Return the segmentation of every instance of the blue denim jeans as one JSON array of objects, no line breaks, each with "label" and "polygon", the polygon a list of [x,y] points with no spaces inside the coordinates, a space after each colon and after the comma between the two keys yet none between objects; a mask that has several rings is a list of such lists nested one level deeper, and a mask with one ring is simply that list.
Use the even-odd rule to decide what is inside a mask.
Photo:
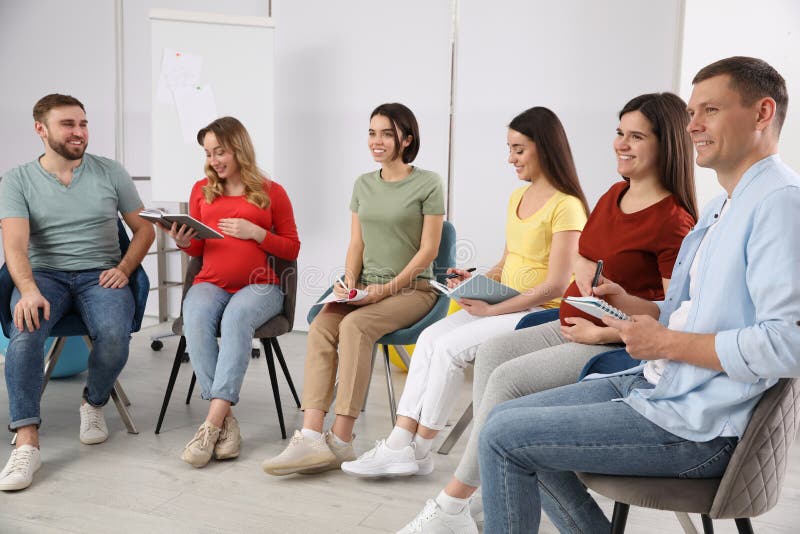
[{"label": "blue denim jeans", "polygon": [[560,532],[593,534],[610,531],[610,523],[574,473],[578,471],[616,475],[689,478],[714,478],[723,475],[738,438],[720,437],[704,443],[689,441],[674,435],[652,423],[624,403],[610,401],[627,396],[632,389],[652,388],[640,374],[587,381],[546,391],[504,403],[494,409],[482,431],[480,441],[480,469],[485,517],[485,533],[521,533],[538,532],[541,510],[545,511]]},{"label": "blue denim jeans", "polygon": [[[270,284],[255,284],[246,286],[233,294],[211,283],[199,283],[192,286],[187,293],[183,306],[183,328],[187,344],[187,349],[193,368],[201,387],[201,397],[207,400],[218,398],[236,404],[250,358],[253,335],[257,328],[282,311],[284,296],[279,286]],[[217,341],[218,328],[221,335],[219,345]]]},{"label": "blue denim jeans", "polygon": [[[100,270],[71,271],[34,270],[33,275],[40,292],[50,304],[50,320],[45,320],[40,310],[40,328],[32,332],[20,331],[11,323],[9,344],[6,355],[5,376],[9,396],[10,430],[34,424],[41,425],[40,404],[44,370],[44,345],[52,329],[62,317],[74,311],[80,315],[93,345],[88,362],[88,377],[82,397],[93,406],[102,406],[107,403],[115,382],[128,359],[130,336],[135,304],[130,288],[108,289],[99,285]],[[16,287],[11,299],[11,312],[21,297]]]}]

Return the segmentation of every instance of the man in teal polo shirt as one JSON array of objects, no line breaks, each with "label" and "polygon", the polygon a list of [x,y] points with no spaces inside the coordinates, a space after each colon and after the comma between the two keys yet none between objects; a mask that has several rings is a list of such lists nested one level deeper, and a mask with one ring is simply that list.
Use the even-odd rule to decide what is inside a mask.
[{"label": "man in teal polo shirt", "polygon": [[[41,422],[39,401],[43,382],[43,358],[44,344],[53,326],[64,316],[73,310],[80,314],[93,342],[80,412],[80,441],[86,444],[102,443],[109,435],[101,409],[108,401],[117,377],[127,361],[134,302],[127,280],[144,257],[154,238],[153,226],[138,216],[142,202],[128,173],[115,161],[85,153],[89,136],[85,109],[81,102],[70,96],[51,93],[38,101],[33,110],[36,131],[43,141],[45,153],[37,159],[11,170],[0,183],[0,216],[6,264],[15,284],[11,302],[13,318],[5,365],[5,375],[9,398],[10,419],[9,430],[17,433],[16,447],[0,476],[0,490],[18,490],[28,487],[41,464],[38,429]],[[117,227],[118,212],[134,232],[128,252],[121,258]]]}]

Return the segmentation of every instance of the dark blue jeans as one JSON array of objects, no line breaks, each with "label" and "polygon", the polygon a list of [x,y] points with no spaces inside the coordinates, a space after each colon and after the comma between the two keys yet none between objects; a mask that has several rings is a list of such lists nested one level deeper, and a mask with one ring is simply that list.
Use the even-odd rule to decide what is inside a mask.
[{"label": "dark blue jeans", "polygon": [[[131,326],[134,313],[134,300],[130,288],[108,289],[99,285],[100,270],[67,272],[48,270],[34,270],[33,275],[40,292],[50,304],[50,319],[46,321],[40,311],[40,328],[32,332],[18,330],[14,325],[10,324],[10,339],[5,360],[5,377],[9,397],[10,419],[10,430],[34,424],[41,425],[40,400],[44,375],[44,345],[52,329],[62,317],[73,311],[78,312],[94,345],[89,357],[87,383],[82,396],[93,406],[102,406],[107,403],[116,380],[128,359]],[[19,291],[15,288],[11,301],[11,312],[21,297]]]},{"label": "dark blue jeans", "polygon": [[504,403],[494,409],[480,435],[480,469],[485,517],[485,533],[538,533],[541,510],[545,511],[560,532],[591,534],[610,531],[610,522],[573,472],[584,472],[633,476],[691,478],[714,478],[723,475],[738,440],[734,437],[719,437],[707,442],[695,442],[681,438],[655,425],[624,403],[612,401],[627,396],[632,389],[653,387],[639,374],[592,380],[553,389]]}]

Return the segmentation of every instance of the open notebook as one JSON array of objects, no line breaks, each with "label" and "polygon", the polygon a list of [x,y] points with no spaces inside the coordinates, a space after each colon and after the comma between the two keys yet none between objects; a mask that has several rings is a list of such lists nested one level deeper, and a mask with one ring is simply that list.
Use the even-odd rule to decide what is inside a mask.
[{"label": "open notebook", "polygon": [[506,300],[520,294],[516,290],[501,283],[491,279],[483,275],[476,275],[467,279],[451,289],[433,279],[429,282],[432,287],[441,293],[447,295],[455,300],[466,298],[484,301],[490,304],[495,304]]},{"label": "open notebook", "polygon": [[157,210],[150,209],[139,212],[139,216],[151,222],[159,224],[168,230],[173,223],[177,223],[179,229],[181,225],[185,225],[193,229],[197,232],[196,239],[220,239],[225,237],[220,233],[196,219],[187,214],[172,214]]},{"label": "open notebook", "polygon": [[602,299],[595,297],[566,297],[564,301],[586,313],[598,318],[608,315],[623,320],[630,320],[629,316],[620,310],[612,306]]}]

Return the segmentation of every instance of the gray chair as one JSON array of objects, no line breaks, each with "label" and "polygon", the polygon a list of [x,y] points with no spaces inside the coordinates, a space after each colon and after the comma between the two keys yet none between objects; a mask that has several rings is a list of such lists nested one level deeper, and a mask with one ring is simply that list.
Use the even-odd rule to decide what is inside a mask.
[{"label": "gray chair", "polygon": [[623,534],[630,505],[687,513],[701,513],[704,533],[713,534],[712,519],[735,519],[739,534],[753,534],[750,518],[765,513],[777,503],[787,467],[789,453],[800,423],[800,386],[797,379],[782,379],[766,392],[760,400],[723,476],[715,479],[689,479],[634,477],[578,473],[579,478],[590,489],[615,501],[611,534]]},{"label": "gray chair", "polygon": [[[300,402],[278,341],[276,337],[292,331],[295,313],[297,284],[297,262],[284,260],[270,256],[269,261],[280,281],[281,290],[285,294],[283,311],[270,319],[255,331],[254,337],[260,340],[264,348],[270,381],[276,406],[282,438],[286,439],[286,433],[273,353],[273,348],[298,408],[300,408]],[[156,428],[154,433],[159,434],[177,376],[186,348],[186,340],[183,334],[182,309],[181,316],[173,322],[172,330],[180,338]],[[189,261],[184,279],[182,301],[202,267],[202,257],[194,257]],[[193,372],[186,400],[189,405],[196,378]]]}]

